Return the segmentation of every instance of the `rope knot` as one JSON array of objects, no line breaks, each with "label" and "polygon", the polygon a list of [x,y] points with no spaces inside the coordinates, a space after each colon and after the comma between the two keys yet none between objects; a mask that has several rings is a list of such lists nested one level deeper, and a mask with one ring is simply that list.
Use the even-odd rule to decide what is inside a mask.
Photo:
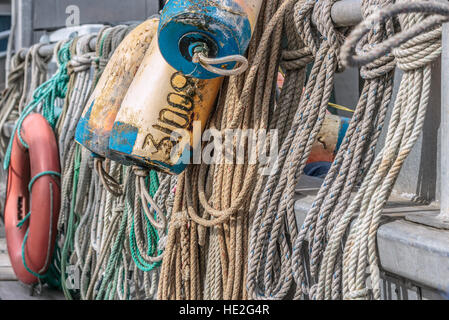
[{"label": "rope knot", "polygon": [[114,213],[118,214],[124,212],[124,208],[125,208],[123,203],[118,203],[113,210],[114,212]]},{"label": "rope knot", "polygon": [[332,19],[331,15],[331,11],[332,7],[336,0],[318,0],[316,3],[312,14],[318,31],[321,36],[322,43],[329,47],[329,54],[335,55],[335,61],[337,66],[336,69],[337,72],[342,72],[344,68],[340,58],[340,49],[343,43],[345,38],[344,33],[335,26]]},{"label": "rope knot", "polygon": [[179,211],[179,212],[174,213],[172,219],[172,223],[175,229],[180,229],[188,220],[187,213],[183,211]]},{"label": "rope knot", "polygon": [[[448,4],[431,1],[426,2],[414,1],[408,2],[401,2],[390,5],[375,11],[354,29],[353,29],[341,51],[342,59],[345,65],[359,66],[368,64],[392,52],[396,58],[399,68],[405,71],[412,70],[423,67],[429,64],[441,54],[441,24],[449,20],[449,8]],[[396,15],[400,15],[401,25],[402,32],[391,35],[381,43],[377,43],[370,48],[369,52],[361,54],[356,54],[358,44],[370,31],[373,32],[379,24],[385,24],[387,26]]]},{"label": "rope knot", "polygon": [[25,49],[21,49],[16,55],[14,55],[12,63],[13,67],[12,69],[8,75],[8,79],[9,87],[11,87],[13,83],[19,82],[24,78],[25,66],[25,61],[20,58],[21,52]]},{"label": "rope knot", "polygon": [[369,290],[366,288],[362,289],[356,290],[349,292],[346,296],[345,294],[344,300],[368,300],[369,296]]},{"label": "rope knot", "polygon": [[[396,62],[394,55],[386,55],[369,63],[361,67],[360,71],[360,75],[363,79],[367,80],[371,80],[382,76],[389,73],[394,70]],[[364,46],[369,48],[369,45]]]}]

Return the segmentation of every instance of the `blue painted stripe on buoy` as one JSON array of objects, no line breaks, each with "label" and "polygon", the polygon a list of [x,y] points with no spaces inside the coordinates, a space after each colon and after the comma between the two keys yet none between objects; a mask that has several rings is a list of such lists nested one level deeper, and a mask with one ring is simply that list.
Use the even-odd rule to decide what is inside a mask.
[{"label": "blue painted stripe on buoy", "polygon": [[349,118],[341,117],[340,118],[340,122],[341,120],[339,133],[338,137],[338,141],[334,153],[337,153],[341,145],[346,134],[347,130],[349,126],[350,120]]}]

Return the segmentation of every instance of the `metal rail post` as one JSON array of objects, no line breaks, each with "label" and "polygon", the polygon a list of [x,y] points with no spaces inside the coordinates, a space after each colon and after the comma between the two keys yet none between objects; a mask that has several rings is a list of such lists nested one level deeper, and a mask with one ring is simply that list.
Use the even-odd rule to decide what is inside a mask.
[{"label": "metal rail post", "polygon": [[441,137],[441,166],[440,170],[441,174],[440,183],[440,215],[438,216],[441,220],[449,222],[449,72],[448,74],[449,66],[449,23],[444,23],[442,29],[442,54],[441,83],[442,87],[441,98],[441,123],[440,127]]}]

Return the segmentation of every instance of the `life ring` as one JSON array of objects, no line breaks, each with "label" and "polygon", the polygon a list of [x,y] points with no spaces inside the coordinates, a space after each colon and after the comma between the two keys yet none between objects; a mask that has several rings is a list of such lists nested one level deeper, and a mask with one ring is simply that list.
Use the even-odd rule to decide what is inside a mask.
[{"label": "life ring", "polygon": [[61,198],[60,191],[60,168],[58,147],[54,132],[44,117],[37,113],[28,115],[21,126],[21,135],[24,142],[28,145],[28,149],[23,145],[17,133],[14,137],[8,176],[7,194],[5,206],[5,227],[8,252],[14,272],[19,280],[26,284],[33,284],[38,282],[38,276],[45,274],[51,263],[56,237]]}]

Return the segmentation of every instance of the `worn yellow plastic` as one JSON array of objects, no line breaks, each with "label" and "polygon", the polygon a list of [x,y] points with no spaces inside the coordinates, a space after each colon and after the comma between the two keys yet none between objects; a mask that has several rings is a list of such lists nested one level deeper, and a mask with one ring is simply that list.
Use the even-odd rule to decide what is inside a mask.
[{"label": "worn yellow plastic", "polygon": [[190,160],[194,148],[200,148],[201,133],[204,129],[210,114],[213,110],[218,92],[222,82],[221,78],[206,80],[197,79],[186,76],[172,68],[163,58],[159,49],[157,38],[155,38],[151,44],[137,73],[123,101],[112,131],[109,148],[115,153],[125,156],[127,160],[141,166],[155,169],[173,174],[178,174],[183,171]]},{"label": "worn yellow plastic", "polygon": [[113,159],[122,163],[127,163],[126,159],[122,157],[112,155],[109,151],[109,140],[112,128],[117,114],[128,89],[132,82],[150,44],[156,36],[159,19],[155,18],[146,21],[138,26],[128,34],[115,51],[104,71],[93,93],[87,103],[84,111],[78,124],[75,137],[76,141],[97,155]]}]

